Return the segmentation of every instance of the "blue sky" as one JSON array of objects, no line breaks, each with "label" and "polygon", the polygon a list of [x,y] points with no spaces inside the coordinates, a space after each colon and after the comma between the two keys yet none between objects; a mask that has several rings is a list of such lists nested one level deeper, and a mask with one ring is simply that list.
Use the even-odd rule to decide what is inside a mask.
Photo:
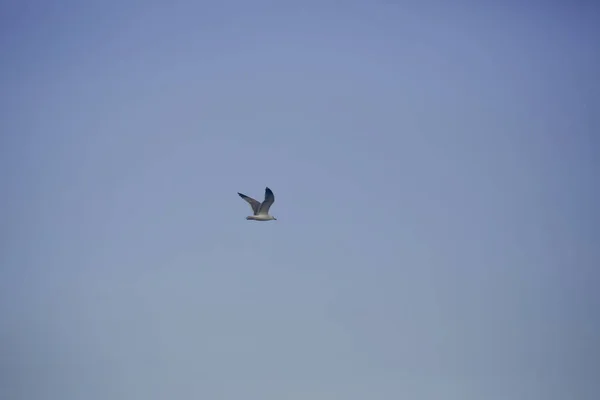
[{"label": "blue sky", "polygon": [[[598,162],[600,119],[600,69],[598,7],[584,2],[557,4],[365,1],[331,2],[176,2],[126,1],[3,2],[0,41],[0,157],[3,194],[0,200],[0,399],[93,400],[104,399],[450,399],[598,399],[600,275]],[[244,220],[251,210],[235,192],[261,198],[267,185],[277,196],[271,211],[279,220],[265,223]]]}]

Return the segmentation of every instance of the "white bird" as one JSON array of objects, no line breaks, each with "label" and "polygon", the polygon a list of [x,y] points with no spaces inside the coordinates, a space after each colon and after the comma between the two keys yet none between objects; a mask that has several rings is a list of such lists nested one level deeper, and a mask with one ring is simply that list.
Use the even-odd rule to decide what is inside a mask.
[{"label": "white bird", "polygon": [[265,193],[265,200],[261,203],[254,199],[243,194],[238,192],[238,195],[243,199],[249,203],[253,211],[253,215],[245,217],[247,220],[264,221],[275,220],[277,219],[269,214],[269,210],[271,206],[275,200],[273,192],[266,186]]}]

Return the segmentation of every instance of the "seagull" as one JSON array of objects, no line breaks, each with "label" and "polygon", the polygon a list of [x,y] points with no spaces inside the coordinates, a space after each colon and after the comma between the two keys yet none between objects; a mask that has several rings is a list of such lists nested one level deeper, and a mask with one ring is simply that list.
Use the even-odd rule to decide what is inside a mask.
[{"label": "seagull", "polygon": [[268,214],[269,210],[271,206],[275,200],[273,192],[266,186],[265,193],[265,200],[261,203],[254,199],[243,194],[238,192],[238,195],[243,199],[249,203],[253,211],[253,216],[247,216],[246,219],[249,220],[262,221],[277,220],[276,218]]}]

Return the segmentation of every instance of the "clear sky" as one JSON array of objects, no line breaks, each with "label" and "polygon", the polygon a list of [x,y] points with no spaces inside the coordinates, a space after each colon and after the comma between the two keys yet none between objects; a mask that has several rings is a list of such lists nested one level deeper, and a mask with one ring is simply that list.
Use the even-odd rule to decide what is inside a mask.
[{"label": "clear sky", "polygon": [[[583,400],[600,398],[600,293],[600,229],[598,176],[600,135],[600,7],[590,2],[524,2],[340,1],[268,2],[258,1],[15,1],[2,2],[0,13],[0,182],[0,397],[4,400],[157,400],[161,399],[360,400],[430,399],[435,400]],[[246,221],[251,209],[235,192],[262,199],[266,185],[275,192],[274,222]]]}]

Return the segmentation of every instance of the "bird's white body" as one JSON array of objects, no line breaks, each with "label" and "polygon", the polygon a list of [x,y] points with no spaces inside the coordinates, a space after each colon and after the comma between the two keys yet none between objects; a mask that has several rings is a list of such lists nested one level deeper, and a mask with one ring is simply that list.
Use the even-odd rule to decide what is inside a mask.
[{"label": "bird's white body", "polygon": [[248,220],[263,221],[268,221],[277,219],[270,215],[255,215],[253,216],[247,216],[246,219]]},{"label": "bird's white body", "polygon": [[272,191],[267,187],[265,190],[265,200],[261,203],[254,199],[250,197],[238,192],[238,195],[247,202],[249,203],[253,211],[254,215],[246,217],[247,220],[264,221],[276,220],[277,219],[269,214],[269,210],[275,199]]}]

